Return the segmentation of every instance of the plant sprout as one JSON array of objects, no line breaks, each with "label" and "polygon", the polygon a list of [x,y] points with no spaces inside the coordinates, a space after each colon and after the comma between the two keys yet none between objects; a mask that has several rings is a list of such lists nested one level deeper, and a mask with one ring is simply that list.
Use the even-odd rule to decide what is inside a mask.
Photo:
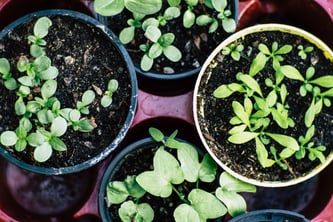
[{"label": "plant sprout", "polygon": [[239,61],[241,56],[241,52],[244,50],[244,46],[241,44],[238,45],[232,44],[231,45],[222,49],[222,54],[225,55],[230,55],[235,61]]},{"label": "plant sprout", "polygon": [[118,81],[114,79],[111,79],[108,83],[107,90],[101,100],[101,104],[103,107],[107,107],[111,105],[112,101],[112,97],[115,92],[117,91],[118,87]]},{"label": "plant sprout", "polygon": [[[228,7],[227,0],[207,0],[203,1],[195,0],[184,0],[185,7],[181,6],[182,0],[167,0],[167,5],[162,9],[162,0],[96,0],[94,3],[94,10],[99,14],[105,16],[114,16],[126,11],[132,14],[133,18],[128,19],[126,27],[122,27],[118,37],[123,44],[129,44],[135,39],[135,35],[141,33],[148,39],[139,44],[139,48],[143,53],[140,64],[142,71],[148,71],[153,67],[154,59],[160,56],[165,55],[170,61],[177,62],[181,59],[181,54],[178,48],[171,45],[173,41],[163,39],[158,41],[157,40],[159,37],[171,39],[171,37],[161,37],[164,36],[174,36],[173,39],[176,38],[176,31],[172,29],[163,34],[160,30],[159,26],[166,26],[168,22],[182,17],[182,24],[184,28],[190,29],[196,25],[201,26],[209,26],[209,33],[216,32],[220,25],[226,33],[233,33],[236,29],[236,23],[232,16],[231,10]],[[203,14],[198,14],[198,8],[207,8]],[[208,14],[207,10],[212,10],[213,12]],[[149,28],[151,25],[158,28]],[[146,33],[153,31],[157,33]],[[215,15],[212,18],[210,14]],[[153,44],[149,44],[152,40]],[[153,36],[158,36],[157,38]]]},{"label": "plant sprout", "polygon": [[153,64],[153,61],[163,53],[169,60],[175,62],[180,60],[182,55],[181,54],[180,50],[173,45],[172,44],[175,38],[174,34],[172,33],[168,33],[162,34],[159,28],[153,25],[150,25],[147,29],[145,33],[145,35],[153,44],[150,46],[143,45],[142,44],[141,49],[146,52],[141,61],[141,66],[142,70],[146,71],[150,70]]},{"label": "plant sprout", "polygon": [[[16,64],[16,69],[21,75],[14,78],[11,73],[11,67],[9,61],[5,58],[0,58],[0,72],[4,81],[5,87],[10,90],[16,90],[17,97],[14,107],[16,115],[20,116],[19,124],[15,130],[4,130],[0,136],[0,143],[5,146],[9,147],[14,146],[16,152],[24,152],[29,145],[33,150],[33,158],[38,162],[44,162],[50,159],[54,150],[61,152],[66,151],[67,147],[61,138],[66,132],[69,125],[76,131],[85,132],[91,132],[97,125],[85,116],[80,114],[89,115],[89,106],[95,101],[95,93],[91,90],[87,90],[83,93],[81,101],[77,101],[76,105],[76,109],[70,108],[62,108],[60,102],[57,97],[57,81],[55,80],[58,75],[58,69],[51,64],[51,59],[46,55],[44,46],[48,45],[44,38],[48,35],[49,29],[52,25],[52,21],[46,17],[41,17],[35,23],[33,29],[33,35],[29,35],[28,38],[31,45],[30,50],[30,54],[31,58],[25,55],[20,55]],[[102,97],[103,105],[111,104],[112,95],[118,87],[118,81],[113,79],[109,83],[104,100]]]},{"label": "plant sprout", "polygon": [[298,54],[304,61],[307,57],[307,53],[309,53],[313,51],[313,47],[311,46],[305,47],[302,45],[298,45],[300,46],[297,46],[298,51],[299,50]]},{"label": "plant sprout", "polygon": [[[147,193],[160,198],[168,198],[174,192],[182,202],[179,206],[175,206],[174,214],[173,214],[175,221],[203,221],[220,217],[228,213],[233,216],[243,213],[246,209],[246,202],[238,192],[256,192],[256,187],[236,179],[225,172],[221,173],[219,177],[219,183],[216,183],[216,190],[213,192],[206,191],[199,187],[201,183],[215,183],[217,172],[217,167],[215,163],[208,154],[205,154],[200,163],[198,151],[190,144],[176,140],[175,138],[178,131],[174,131],[169,137],[165,137],[161,131],[153,127],[148,129],[151,136],[156,142],[163,144],[157,149],[153,159],[153,170],[143,172],[138,175],[128,175],[124,181],[112,181],[108,183],[106,194],[108,205],[113,204],[121,204],[118,212],[119,216],[122,221],[143,221],[154,221],[154,212],[152,207],[147,203],[143,203],[139,200]],[[178,190],[175,185],[184,183],[185,181],[195,184],[195,188],[190,191],[186,194]],[[169,149],[175,149],[177,154],[173,154]]]},{"label": "plant sprout", "polygon": [[[283,45],[279,47],[277,42],[273,42],[270,50],[263,42],[258,44],[258,53],[253,59],[249,68],[249,73],[237,73],[235,82],[220,85],[214,90],[213,95],[215,98],[222,99],[227,98],[234,94],[238,94],[243,95],[243,102],[232,101],[232,109],[234,113],[229,122],[231,126],[229,133],[228,142],[235,144],[245,144],[251,141],[255,144],[257,157],[262,167],[270,167],[275,164],[279,165],[284,170],[288,169],[287,159],[294,156],[298,159],[304,158],[308,152],[309,160],[319,159],[322,163],[326,160],[323,153],[327,148],[323,145],[318,145],[313,140],[315,126],[313,124],[316,116],[321,112],[323,105],[330,107],[331,105],[330,97],[333,97],[333,78],[330,74],[314,78],[315,74],[315,67],[309,66],[304,76],[294,65],[284,64],[284,56],[291,52],[293,48],[291,45]],[[300,82],[300,95],[304,97],[309,93],[311,102],[304,115],[304,124],[307,129],[306,134],[301,136],[297,139],[289,135],[270,131],[270,125],[275,124],[282,129],[292,128],[296,125],[294,120],[290,116],[289,111],[290,107],[287,103],[288,93],[287,87],[284,81],[286,79]],[[261,72],[269,64],[275,72],[274,78],[265,78],[265,85],[270,89],[264,93],[262,87],[256,80],[256,75]],[[235,44],[231,44],[222,50],[222,54],[230,54],[235,48]],[[272,59],[271,65],[267,62]]]}]

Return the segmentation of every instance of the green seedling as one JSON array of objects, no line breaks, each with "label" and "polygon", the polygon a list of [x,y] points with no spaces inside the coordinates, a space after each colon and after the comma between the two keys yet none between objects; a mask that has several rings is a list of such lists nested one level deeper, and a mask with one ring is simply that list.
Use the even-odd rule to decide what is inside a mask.
[{"label": "green seedling", "polygon": [[[31,44],[30,53],[31,59],[24,55],[20,56],[16,65],[17,71],[23,74],[16,79],[12,77],[10,63],[6,58],[0,58],[0,72],[4,81],[5,87],[10,90],[16,90],[17,99],[14,106],[16,115],[20,116],[19,126],[14,131],[10,130],[3,131],[0,136],[0,143],[5,146],[9,147],[14,146],[17,152],[23,152],[27,146],[33,147],[33,157],[38,162],[45,162],[51,157],[53,150],[62,152],[67,150],[66,144],[59,138],[66,133],[68,125],[72,127],[75,131],[88,132],[92,131],[97,125],[86,117],[82,117],[81,114],[89,114],[89,106],[95,99],[95,93],[91,90],[85,91],[82,96],[82,100],[77,102],[76,109],[68,108],[61,108],[61,104],[57,97],[57,82],[55,79],[58,75],[58,69],[51,64],[51,59],[46,56],[44,48],[47,43],[43,38],[46,37],[52,24],[51,20],[46,17],[41,17],[35,22],[33,30],[33,34],[28,37]],[[109,81],[108,90],[105,94],[105,98],[101,99],[104,105],[110,105],[112,96],[118,87],[118,81],[113,79]]]},{"label": "green seedling", "polygon": [[[270,167],[276,163],[284,170],[288,169],[287,159],[294,156],[298,159],[303,159],[308,151],[311,162],[318,158],[323,163],[325,158],[322,152],[326,149],[323,145],[316,146],[314,141],[311,141],[314,135],[314,127],[313,123],[316,116],[321,112],[323,105],[328,107],[332,105],[329,98],[333,96],[333,77],[330,75],[325,75],[315,78],[315,68],[311,66],[308,68],[304,77],[297,68],[292,65],[286,64],[281,64],[284,60],[283,56],[292,51],[292,45],[284,45],[279,48],[278,43],[274,42],[270,50],[267,46],[261,43],[258,44],[259,53],[254,58],[249,68],[249,74],[240,73],[236,74],[236,81],[231,83],[223,84],[216,88],[213,93],[214,98],[225,99],[236,93],[244,96],[243,104],[237,101],[232,101],[232,108],[235,115],[231,117],[230,123],[232,128],[228,131],[230,135],[228,141],[235,144],[244,144],[254,140],[256,147],[256,151],[258,160],[262,167]],[[293,119],[289,115],[289,106],[286,102],[288,97],[288,92],[286,84],[282,81],[286,79],[301,82],[300,91],[300,95],[304,97],[310,93],[312,101],[304,115],[304,124],[308,129],[306,135],[301,137],[297,140],[291,136],[269,131],[270,124],[276,124],[282,129],[292,128],[296,125]],[[265,78],[265,85],[272,89],[264,94],[262,88],[256,80],[255,75],[259,73],[267,66],[270,59],[273,61],[271,65],[275,72],[275,78]],[[226,47],[222,54],[231,54],[231,49],[236,49],[234,44]]]},{"label": "green seedling", "polygon": [[82,100],[77,102],[76,108],[83,114],[89,114],[89,110],[88,106],[94,101],[95,97],[95,93],[91,90],[88,90],[84,92],[82,96]]},{"label": "green seedling", "polygon": [[244,50],[244,46],[241,44],[238,45],[232,44],[231,45],[226,47],[222,49],[222,54],[225,55],[230,55],[235,61],[239,61],[241,56],[241,52]]},{"label": "green seedling", "polygon": [[175,38],[174,34],[170,33],[168,33],[162,34],[159,28],[153,25],[150,25],[147,29],[145,33],[145,35],[152,43],[152,45],[147,47],[146,45],[141,45],[141,49],[146,52],[145,53],[141,61],[141,69],[145,71],[146,71],[150,70],[153,64],[154,59],[155,59],[163,54],[168,59],[173,62],[176,62],[180,60],[182,56],[180,50],[173,45],[171,44],[173,43]]},{"label": "green seedling", "polygon": [[300,45],[296,48],[300,51],[298,51],[298,55],[304,60],[307,58],[307,54],[313,51],[314,48],[311,46],[305,47],[302,45]]},{"label": "green seedling", "polygon": [[207,1],[207,2],[211,2],[206,4],[206,1],[204,3],[214,9],[217,13],[217,14],[216,18],[212,17],[209,15],[200,15],[196,20],[197,25],[202,26],[210,25],[209,30],[210,34],[216,31],[219,25],[219,23],[221,23],[223,28],[227,33],[231,33],[235,32],[236,28],[236,23],[234,19],[229,17],[233,16],[232,15],[231,11],[229,9],[225,9],[227,8],[227,0],[210,0],[212,1]]},{"label": "green seedling", "polygon": [[[175,221],[203,221],[220,217],[229,212],[230,215],[235,216],[242,213],[246,210],[246,203],[242,196],[237,193],[242,192],[256,192],[256,187],[240,181],[225,172],[219,176],[219,184],[216,182],[216,190],[213,192],[206,191],[199,187],[201,183],[214,183],[217,175],[217,167],[215,163],[208,154],[205,154],[200,163],[198,151],[190,144],[176,140],[177,130],[168,137],[165,137],[161,131],[155,128],[150,128],[149,132],[152,138],[157,142],[163,144],[157,149],[153,159],[153,170],[143,172],[138,175],[128,175],[124,181],[112,181],[108,184],[106,193],[108,205],[113,204],[121,204],[118,214],[122,221],[128,221],[128,219],[135,221],[154,221],[154,212],[152,207],[147,203],[141,203],[140,200],[146,193],[162,198],[167,198],[174,193],[179,197],[182,202],[180,205],[176,206],[173,214]],[[178,190],[175,185],[184,183],[184,181],[195,184],[195,188],[191,190],[188,194]],[[176,154],[170,151],[176,149]]]},{"label": "green seedling", "polygon": [[104,94],[104,95],[101,100],[101,104],[103,107],[107,107],[111,105],[112,103],[112,98],[113,94],[117,91],[118,87],[118,81],[114,79],[113,79],[108,82],[107,90]]},{"label": "green seedling", "polygon": [[[136,41],[135,36],[139,34],[145,35],[146,39],[138,44],[140,49],[143,53],[140,63],[140,66],[143,71],[148,71],[153,67],[154,59],[163,53],[170,61],[177,62],[181,59],[181,54],[179,49],[172,45],[173,41],[169,40],[176,38],[176,30],[169,29],[167,33],[162,35],[160,30],[156,31],[162,26],[166,26],[169,21],[182,18],[183,27],[190,29],[196,25],[203,26],[209,25],[209,32],[212,33],[217,31],[220,24],[225,32],[230,33],[236,31],[236,25],[235,20],[231,18],[232,14],[228,7],[227,0],[211,0],[207,1],[189,0],[185,1],[187,8],[182,11],[180,6],[181,0],[167,0],[168,7],[162,12],[162,0],[96,0],[94,3],[94,10],[99,14],[105,16],[114,16],[127,11],[133,14],[133,18],[128,20],[126,27],[122,27],[118,37],[123,44],[130,44]],[[207,8],[207,10],[213,10],[214,18],[207,14],[197,15],[198,8]],[[162,38],[157,41],[160,36]],[[152,26],[157,28],[150,28]]]},{"label": "green seedling", "polygon": [[5,58],[0,58],[0,73],[2,76],[3,81],[4,79],[4,84],[7,89],[11,90],[15,90],[18,86],[17,82],[14,77],[13,79],[11,72],[10,71],[10,66],[9,61]]}]

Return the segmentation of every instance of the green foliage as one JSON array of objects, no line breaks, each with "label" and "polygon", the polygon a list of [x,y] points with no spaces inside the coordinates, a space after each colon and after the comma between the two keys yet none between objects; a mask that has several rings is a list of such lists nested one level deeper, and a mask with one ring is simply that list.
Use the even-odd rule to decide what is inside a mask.
[{"label": "green foliage", "polygon": [[235,61],[239,61],[241,56],[241,52],[244,50],[244,46],[241,44],[238,45],[232,44],[231,45],[222,49],[222,54],[225,55],[230,55]]},{"label": "green foliage", "polygon": [[107,90],[101,100],[101,104],[103,107],[107,107],[111,105],[112,101],[112,97],[115,92],[117,91],[118,87],[118,81],[114,79],[111,79],[108,83]]},{"label": "green foliage", "polygon": [[[236,23],[232,16],[227,0],[209,0],[204,1],[194,0],[185,0],[187,7],[181,11],[181,0],[168,0],[169,7],[162,11],[162,0],[96,0],[94,3],[94,10],[99,14],[105,16],[114,16],[123,12],[127,11],[133,14],[133,18],[127,20],[127,27],[122,27],[118,37],[123,44],[128,44],[135,41],[135,35],[142,33],[146,39],[140,44],[139,48],[143,53],[140,63],[140,68],[144,71],[148,71],[153,67],[154,61],[157,57],[164,55],[168,59],[173,62],[178,62],[182,57],[180,50],[172,44],[176,37],[176,30],[171,29],[166,33],[161,32],[160,26],[165,26],[168,22],[176,19],[180,17],[184,27],[189,29],[196,25],[201,26],[209,26],[209,33],[216,32],[220,26],[225,32],[230,33],[235,32],[236,28]],[[198,8],[206,8],[215,12],[208,14],[209,13],[198,14]],[[235,51],[231,55],[236,58],[239,54]],[[241,50],[239,46],[237,50]]]},{"label": "green foliage", "polygon": [[182,56],[180,50],[173,45],[171,44],[174,42],[175,36],[173,33],[168,33],[162,34],[160,30],[157,26],[151,25],[149,26],[148,26],[146,30],[145,35],[152,43],[150,46],[141,46],[141,50],[142,48],[145,52],[145,54],[141,61],[141,69],[145,71],[147,71],[151,69],[154,60],[162,54],[172,62],[176,62],[180,60]]},{"label": "green foliage", "polygon": [[[327,75],[315,76],[315,67],[309,66],[304,76],[296,67],[294,64],[283,64],[285,55],[289,54],[293,49],[291,45],[284,45],[280,47],[277,42],[273,42],[271,49],[262,43],[257,44],[259,51],[251,62],[250,68],[248,66],[249,73],[236,73],[236,81],[220,85],[214,90],[213,95],[215,98],[222,99],[227,98],[236,93],[243,96],[244,100],[241,102],[233,100],[231,106],[234,113],[230,120],[230,125],[228,141],[235,144],[245,144],[251,142],[255,144],[257,157],[259,162],[263,168],[272,166],[275,164],[279,165],[284,171],[288,169],[287,159],[293,157],[298,159],[302,159],[308,154],[309,160],[319,159],[322,163],[326,160],[323,152],[327,148],[320,144],[318,145],[314,138],[314,122],[316,117],[322,110],[323,106],[331,107],[331,102],[330,97],[333,97],[333,75]],[[296,125],[289,113],[290,105],[286,104],[289,94],[284,80],[290,80],[300,82],[299,92],[302,97],[310,95],[309,101],[312,101],[304,114],[304,126],[308,128],[306,135],[302,136],[298,139],[278,132],[270,132],[270,126],[274,124],[282,129],[292,128]],[[271,66],[275,72],[273,76],[265,79],[264,85],[259,85],[256,75],[264,75],[263,71],[266,66]],[[237,42],[225,47],[220,53],[227,56],[233,52],[238,51],[236,45],[241,44]],[[299,46],[297,49],[303,51],[298,54],[311,52],[314,48],[310,47],[304,48]],[[242,58],[238,55],[232,58],[236,61]],[[263,87],[267,87],[264,94]]]},{"label": "green foliage", "polygon": [[307,57],[307,53],[309,53],[313,51],[313,47],[312,46],[304,47],[303,45],[299,45],[298,47],[297,45],[297,49],[299,50],[298,52],[298,54],[304,61]]},{"label": "green foliage", "polygon": [[[198,151],[190,144],[176,140],[177,130],[172,133],[169,137],[165,137],[163,133],[156,128],[150,127],[149,132],[152,138],[161,145],[154,154],[153,163],[153,170],[143,172],[138,175],[128,175],[124,181],[110,181],[107,186],[106,194],[107,204],[121,204],[118,212],[119,216],[122,221],[128,221],[128,217],[133,221],[140,221],[144,219],[148,221],[153,221],[154,217],[154,212],[148,203],[141,203],[140,199],[148,192],[152,195],[162,198],[167,198],[174,193],[182,200],[182,204],[176,206],[173,215],[176,221],[203,221],[220,217],[229,212],[233,217],[246,211],[246,202],[238,192],[256,192],[255,186],[241,182],[225,172],[220,174],[219,186],[216,182],[217,170],[217,165],[206,152],[200,163]],[[195,188],[187,193],[177,190],[176,185],[186,182],[195,184]],[[216,183],[216,189],[215,192],[207,192],[198,186],[202,183]],[[172,151],[176,149],[176,154]]]},{"label": "green foliage", "polygon": [[[0,58],[0,72],[4,81],[5,87],[10,90],[16,90],[17,98],[14,105],[15,113],[21,117],[19,124],[15,130],[7,130],[2,132],[0,136],[0,143],[5,146],[9,147],[13,146],[17,152],[21,152],[25,151],[27,146],[33,147],[33,156],[36,161],[41,162],[45,162],[52,156],[53,150],[61,152],[66,151],[67,147],[60,138],[66,133],[68,126],[72,126],[75,131],[88,132],[92,131],[97,126],[86,117],[81,117],[81,114],[89,114],[89,107],[95,100],[95,94],[92,90],[88,90],[83,93],[81,101],[77,101],[76,109],[68,108],[61,108],[61,104],[57,97],[57,81],[55,80],[58,75],[58,69],[51,64],[51,59],[46,56],[44,47],[48,44],[44,39],[48,34],[49,29],[52,25],[52,21],[46,17],[41,17],[35,23],[33,29],[33,35],[27,36],[31,44],[30,53],[31,58],[25,55],[20,55],[16,64],[16,70],[22,74],[15,79],[11,73],[11,65],[6,58]],[[111,104],[113,93],[118,89],[118,81],[113,79],[109,81],[107,90],[101,101],[105,107]]]}]

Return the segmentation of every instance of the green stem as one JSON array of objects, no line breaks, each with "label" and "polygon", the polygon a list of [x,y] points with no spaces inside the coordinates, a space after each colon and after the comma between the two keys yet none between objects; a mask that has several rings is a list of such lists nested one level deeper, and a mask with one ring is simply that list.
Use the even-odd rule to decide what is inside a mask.
[{"label": "green stem", "polygon": [[185,199],[184,195],[179,192],[173,185],[172,188],[173,190],[183,202],[190,205],[190,202],[186,199]]}]

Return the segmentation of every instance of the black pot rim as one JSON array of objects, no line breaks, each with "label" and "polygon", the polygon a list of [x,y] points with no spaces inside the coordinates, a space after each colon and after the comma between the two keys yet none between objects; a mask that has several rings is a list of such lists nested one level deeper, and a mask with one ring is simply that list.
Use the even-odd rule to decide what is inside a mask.
[{"label": "black pot rim", "polygon": [[261,210],[258,210],[249,212],[235,217],[229,220],[228,222],[240,222],[244,221],[245,222],[256,221],[260,221],[275,222],[280,221],[291,220],[291,222],[310,222],[310,220],[306,218],[302,215],[298,213],[290,211],[278,209],[265,209]]},{"label": "black pot rim", "polygon": [[129,129],[133,120],[137,105],[138,86],[134,66],[130,57],[124,46],[120,42],[118,38],[111,30],[92,17],[77,11],[61,9],[51,9],[47,10],[43,10],[30,13],[14,21],[4,28],[0,33],[0,40],[10,31],[24,22],[36,17],[52,15],[59,15],[68,16],[79,21],[83,21],[84,23],[88,23],[98,28],[107,36],[112,40],[115,47],[122,56],[126,63],[132,87],[129,111],[123,126],[114,140],[101,152],[97,155],[83,162],[76,165],[66,167],[54,168],[50,168],[32,165],[18,159],[12,155],[4,148],[0,146],[0,154],[10,162],[26,170],[36,173],[51,175],[56,175],[73,173],[85,170],[95,165],[107,157],[121,142],[123,140]]},{"label": "black pot rim", "polygon": [[[139,67],[135,64],[134,63],[135,70],[138,75],[143,77],[149,79],[164,81],[168,81],[184,79],[193,76],[197,75],[200,71],[202,67],[202,65],[201,65],[197,68],[177,73],[169,74],[156,72],[150,71],[144,71]],[[237,24],[238,19],[239,9],[239,0],[231,0],[231,4],[232,8],[231,9],[233,13],[233,17]],[[103,21],[105,25],[106,24],[105,19],[105,17],[97,14],[97,16],[98,20]]]}]

